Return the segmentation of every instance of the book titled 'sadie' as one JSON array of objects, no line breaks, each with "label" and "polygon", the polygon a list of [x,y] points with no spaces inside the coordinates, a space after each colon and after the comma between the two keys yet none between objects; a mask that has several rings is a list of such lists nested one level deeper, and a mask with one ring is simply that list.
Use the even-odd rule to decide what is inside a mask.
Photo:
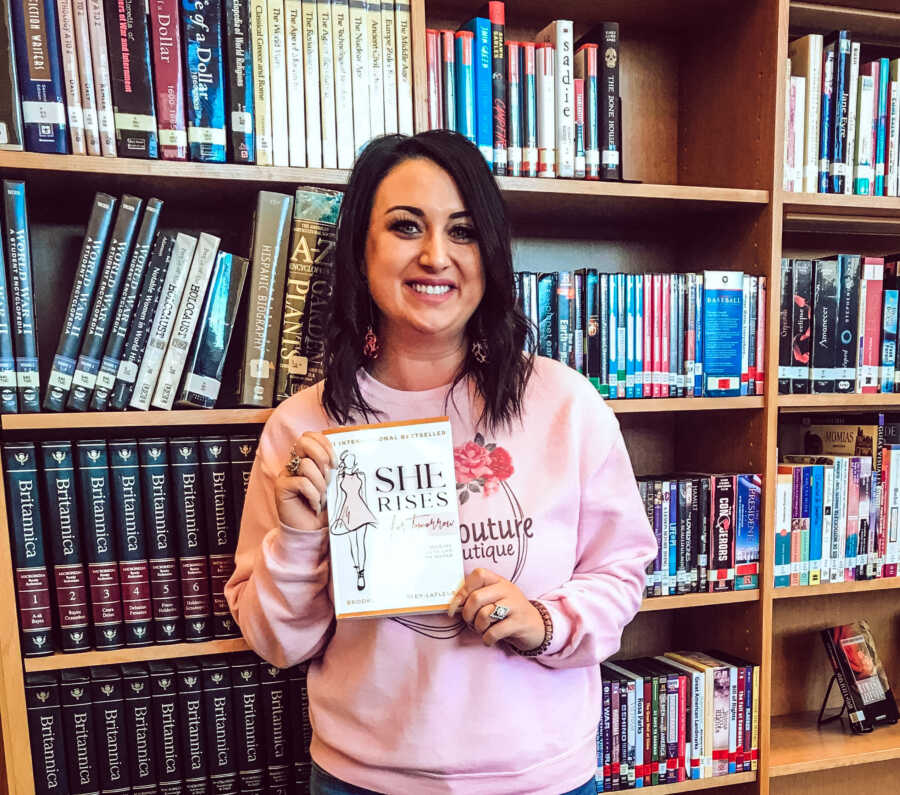
[{"label": "book titled 'sadie'", "polygon": [[337,619],[371,617],[408,613],[434,613],[444,611],[464,578],[456,496],[451,428],[447,417],[405,422],[357,426],[327,430],[338,463],[327,490],[330,553],[335,613]]}]

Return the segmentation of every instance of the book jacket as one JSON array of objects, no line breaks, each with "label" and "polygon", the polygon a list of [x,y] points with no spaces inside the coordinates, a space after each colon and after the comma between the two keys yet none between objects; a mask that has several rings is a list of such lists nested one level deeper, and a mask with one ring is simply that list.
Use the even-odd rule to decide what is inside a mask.
[{"label": "book jacket", "polygon": [[445,610],[463,578],[462,554],[455,488],[451,430],[449,420],[445,417],[398,423],[388,423],[327,430],[339,464],[328,487],[329,533],[335,612],[338,619],[412,613],[435,613]]}]

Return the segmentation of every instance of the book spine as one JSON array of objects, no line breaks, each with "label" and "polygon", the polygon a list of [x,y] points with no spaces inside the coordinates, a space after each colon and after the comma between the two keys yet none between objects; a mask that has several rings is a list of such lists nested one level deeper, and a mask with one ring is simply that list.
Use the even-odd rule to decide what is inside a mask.
[{"label": "book spine", "polygon": [[734,520],[736,513],[736,480],[734,476],[718,475],[713,478],[711,493],[713,515],[711,531],[713,541],[710,552],[709,574],[710,592],[732,590],[734,581]]},{"label": "book spine", "polygon": [[[487,4],[488,16],[491,26],[491,42],[493,95],[493,169],[495,175],[507,175],[507,103],[505,31],[505,3],[492,0]],[[551,142],[550,147],[555,147]]]},{"label": "book spine", "polygon": [[[304,88],[303,45],[303,17],[301,0],[285,0],[285,58],[287,74],[288,122],[289,136],[289,162],[292,167],[306,167],[307,136],[305,113],[306,102]],[[368,94],[366,100],[366,110],[368,110]],[[360,68],[366,70],[367,63]],[[361,35],[366,36],[364,27]]]},{"label": "book spine", "polygon": [[[227,154],[230,162],[254,165],[256,161],[256,135],[254,115],[254,52],[250,21],[253,8],[240,0],[225,0],[224,6],[225,12],[225,59],[228,77],[227,86],[227,118],[228,140]],[[302,75],[302,60],[299,74]]]},{"label": "book spine", "polygon": [[538,278],[538,351],[540,355],[556,359],[558,355],[557,298],[557,290],[558,274],[553,272],[541,274]]},{"label": "book spine", "polygon": [[90,315],[87,322],[66,405],[67,410],[86,411],[95,385],[102,355],[115,309],[143,202],[140,198],[124,195],[120,202],[101,273],[97,281]]},{"label": "book spine", "polygon": [[123,286],[100,364],[90,404],[92,410],[103,411],[107,410],[110,396],[115,385],[116,378],[138,296],[146,270],[152,243],[155,237],[162,203],[159,199],[151,198],[147,203],[123,280]]},{"label": "book spine", "polygon": [[880,345],[882,321],[883,278],[884,264],[883,258],[862,258],[865,303],[861,302],[860,313],[860,344],[859,348],[860,374],[857,384],[857,390],[866,393],[878,393],[878,383],[880,359]]},{"label": "book spine", "polygon": [[150,59],[150,41],[148,7],[146,0],[105,0],[107,18],[114,23],[107,28],[111,73],[111,82],[118,157],[155,158],[159,157],[159,148]]},{"label": "book spine", "polygon": [[790,370],[790,391],[795,394],[800,393],[807,394],[810,390],[810,372],[812,285],[812,261],[796,259],[792,261],[791,326]]},{"label": "book spine", "polygon": [[69,150],[67,129],[64,80],[55,0],[32,0],[11,3],[17,73],[24,126],[25,149],[32,152],[67,154]]},{"label": "book spine", "polygon": [[854,191],[854,187],[856,160],[856,138],[860,58],[860,41],[851,42],[850,63],[848,81],[847,139],[845,149],[846,177],[844,181],[844,195],[851,195]]},{"label": "book spine", "polygon": [[184,791],[186,795],[205,795],[208,791],[207,750],[203,723],[204,711],[200,665],[190,660],[178,660],[175,667],[178,692],[178,709],[179,713],[178,730],[183,759]]},{"label": "book spine", "polygon": [[584,139],[585,161],[585,179],[600,179],[600,133],[598,115],[599,108],[598,59],[599,47],[595,44],[588,43],[580,47],[575,58],[575,77],[584,80]]},{"label": "book spine", "polygon": [[233,507],[233,514],[237,527],[240,527],[243,508],[253,462],[255,458],[258,441],[258,437],[232,436],[229,440],[231,468]]},{"label": "book spine", "polygon": [[898,290],[884,290],[883,326],[882,331],[880,392],[885,393],[894,393],[894,375],[896,360],[896,351],[898,312]]},{"label": "book spine", "polygon": [[427,91],[428,129],[443,129],[443,124],[441,75],[440,60],[440,36],[439,31],[432,29],[426,29],[426,69]]},{"label": "book spine", "polygon": [[834,129],[834,115],[833,111],[835,59],[835,42],[824,47],[821,92],[821,115],[819,135],[819,151],[817,193],[829,193],[830,181],[830,169]]},{"label": "book spine", "polygon": [[251,653],[242,653],[231,657],[232,695],[235,719],[235,733],[238,765],[239,789],[240,793],[260,793],[264,792],[265,770],[261,697],[258,659]]},{"label": "book spine", "polygon": [[595,269],[587,269],[585,273],[585,284],[584,307],[586,321],[585,326],[585,373],[594,387],[600,390],[601,366],[600,302],[599,275]]},{"label": "book spine", "polygon": [[131,780],[128,758],[126,718],[122,680],[118,669],[110,666],[98,666],[90,669],[94,722],[98,730],[97,745],[101,793],[131,792]]},{"label": "book spine", "polygon": [[273,137],[271,83],[269,49],[268,0],[254,0],[250,6],[249,13],[250,17],[249,24],[252,43],[253,107],[256,165],[273,165]]},{"label": "book spine", "polygon": [[0,413],[16,413],[18,409],[18,401],[15,362],[11,325],[11,319],[7,281],[7,271],[4,258],[2,241],[0,243]]},{"label": "book spine", "polygon": [[601,87],[599,92],[602,99],[602,108],[599,113],[600,124],[603,128],[601,134],[600,171],[601,179],[617,181],[622,179],[622,169],[620,140],[621,136],[621,125],[619,95],[619,23],[608,22],[603,24],[603,62]]},{"label": "book spine", "polygon": [[33,773],[33,791],[39,795],[60,792],[71,793],[67,772],[67,756],[64,741],[64,727],[60,699],[60,691],[56,672],[41,673],[26,673],[24,677],[27,730],[30,738]]},{"label": "book spine", "polygon": [[574,369],[582,375],[586,375],[585,364],[585,308],[584,304],[585,294],[585,274],[583,270],[573,272],[574,289],[573,294],[574,301],[573,318],[574,329],[573,352]]},{"label": "book spine", "polygon": [[493,167],[493,72],[491,30],[490,21],[483,17],[474,17],[462,27],[474,34],[474,75],[475,91],[474,96],[475,142],[489,166]]},{"label": "book spine", "polygon": [[265,730],[266,760],[266,786],[268,792],[289,792],[293,773],[290,752],[289,738],[294,730],[288,710],[288,676],[286,671],[264,663],[260,663],[260,696],[262,704],[262,724]]},{"label": "book spine", "polygon": [[400,134],[413,135],[414,129],[412,79],[412,50],[411,3],[407,0],[396,0],[394,5],[396,45],[397,77],[396,85],[397,99],[398,130]]},{"label": "book spine", "polygon": [[886,57],[879,60],[878,79],[875,85],[876,111],[875,152],[875,196],[885,196],[887,136],[889,73],[889,61]]},{"label": "book spine", "polygon": [[[305,112],[307,133],[306,140],[306,152],[307,166],[313,168],[321,168],[323,164],[321,114],[320,100],[318,16],[316,3],[305,0],[302,4],[302,39],[303,45]],[[379,51],[380,55],[380,8],[377,13],[378,23]],[[376,111],[380,111],[383,117],[383,110],[380,106]],[[380,85],[381,75],[377,77]],[[370,28],[372,13],[370,10]],[[383,118],[381,129],[383,133]]]},{"label": "book spine", "polygon": [[180,303],[197,239],[179,232],[177,237],[161,291],[153,322],[134,384],[134,390],[129,404],[133,409],[148,410],[166,349],[173,329],[177,308]]},{"label": "book spine", "polygon": [[90,682],[89,676],[82,670],[67,669],[60,672],[60,695],[62,719],[62,736],[65,741],[67,769],[72,795],[92,795],[99,792],[100,787],[95,738],[97,734],[93,718]]},{"label": "book spine", "polygon": [[755,356],[755,326],[754,319],[756,290],[753,277],[748,274],[744,274],[743,281],[743,307],[742,350],[741,395],[749,395],[749,385],[755,377],[755,365],[753,360]]},{"label": "book spine", "polygon": [[850,682],[855,682],[853,671],[849,669],[845,671],[843,661],[843,650],[838,648],[832,635],[832,630],[822,629],[821,634],[847,711],[854,719],[850,719],[850,727],[855,734],[865,731],[861,717],[864,716],[863,703],[857,699],[855,687],[851,687]]},{"label": "book spine", "polygon": [[64,83],[67,117],[66,118],[72,155],[83,155],[87,153],[85,139],[84,121],[81,103],[81,96],[75,33],[74,15],[71,0],[57,0],[61,64]]},{"label": "book spine", "polygon": [[37,333],[35,317],[30,230],[27,213],[24,182],[4,180],[3,184],[4,214],[4,233],[10,291],[11,326],[16,375],[16,385],[19,408],[22,412],[31,413],[40,411]]},{"label": "book spine", "polygon": [[182,795],[183,790],[182,765],[183,752],[180,747],[178,726],[179,708],[174,667],[170,661],[150,661],[148,665],[151,684],[151,708],[153,724],[157,778],[160,795]]},{"label": "book spine", "polygon": [[182,0],[182,17],[185,75],[188,92],[187,110],[189,151],[191,160],[205,162],[225,162],[227,142],[225,119],[222,35],[222,11],[219,3],[208,3],[203,0]]},{"label": "book spine", "polygon": [[[766,347],[766,330],[768,321],[767,310],[767,298],[768,294],[767,283],[767,277],[761,276],[758,281],[756,324],[756,374],[753,394],[764,395]],[[835,324],[838,318],[835,314]],[[835,337],[835,345],[837,345],[836,336]]]},{"label": "book spine", "polygon": [[888,100],[888,123],[886,165],[887,170],[886,185],[886,195],[894,197],[898,196],[898,145],[900,145],[900,95],[900,83],[892,80],[889,85]]},{"label": "book spine", "polygon": [[811,358],[812,393],[832,393],[835,389],[835,357],[837,341],[835,336],[838,307],[838,260],[817,260],[814,264],[814,274]]},{"label": "book spine", "polygon": [[0,51],[9,53],[5,68],[0,69],[0,149],[19,151],[24,150],[24,135],[18,82],[16,58],[14,54],[14,32],[11,4],[8,0],[0,5]]},{"label": "book spine", "polygon": [[556,54],[555,75],[555,125],[557,175],[562,178],[571,178],[575,176],[575,162],[574,143],[575,137],[574,122],[575,116],[572,68],[573,48],[573,26],[570,20],[556,20],[542,32],[537,34],[537,40],[544,40],[545,35],[554,45]]},{"label": "book spine", "polygon": [[15,583],[22,633],[22,653],[25,658],[53,654],[52,633],[53,624],[50,593],[50,581],[45,555],[36,455],[34,443],[5,443],[3,448],[10,521],[12,525],[12,549]]},{"label": "book spine", "polygon": [[89,18],[86,0],[72,0],[75,43],[79,73],[78,78],[85,138],[86,154],[93,156],[101,156],[101,147],[97,108],[97,100],[94,82],[90,39]]},{"label": "book spine", "polygon": [[455,42],[454,31],[442,30],[439,34],[441,45],[441,59],[442,111],[444,127],[450,130],[457,130],[456,95]]},{"label": "book spine", "polygon": [[72,447],[70,442],[46,442],[41,444],[42,471],[47,499],[45,518],[50,545],[61,647],[65,653],[90,650],[89,627],[88,582],[84,562],[77,502]]},{"label": "book spine", "polygon": [[155,643],[171,643],[180,641],[183,637],[180,584],[170,493],[171,488],[166,439],[151,438],[138,440],[138,451],[140,466],[141,490],[151,591],[151,602],[154,630]]},{"label": "book spine", "polygon": [[508,125],[507,172],[509,176],[522,176],[522,92],[520,62],[520,52],[521,46],[519,42],[509,41],[505,43],[507,50],[508,90]]},{"label": "book spine", "polygon": [[92,67],[97,106],[98,125],[102,155],[106,157],[116,157],[115,124],[111,84],[111,80],[104,13],[104,0],[87,0]]},{"label": "book spine", "polygon": [[834,115],[832,154],[830,165],[830,192],[843,194],[846,176],[846,153],[851,47],[848,31],[842,30],[837,33],[835,51],[833,105]]},{"label": "book spine", "polygon": [[210,285],[199,319],[199,332],[194,336],[185,364],[185,374],[177,404],[202,408],[214,408],[221,387],[222,375],[249,264],[247,259],[224,252],[219,252]]},{"label": "book spine", "polygon": [[625,274],[625,281],[626,342],[625,369],[625,398],[635,398],[634,386],[635,356],[635,287],[634,274]]},{"label": "book spine", "polygon": [[838,255],[839,271],[839,294],[836,341],[837,348],[836,352],[835,391],[841,393],[852,393],[855,389],[857,365],[857,321],[859,312],[861,257],[857,255]]},{"label": "book spine", "polygon": [[204,301],[215,261],[220,238],[202,232],[199,237],[178,310],[174,319],[172,332],[159,373],[151,406],[165,410],[172,408],[181,378],[190,345],[193,340],[198,318]]},{"label": "book spine", "polygon": [[145,664],[122,664],[121,669],[123,683],[126,738],[125,742],[128,752],[132,795],[157,795],[157,778],[155,766],[155,747],[152,720],[150,675]]},{"label": "book spine", "polygon": [[269,74],[270,106],[272,133],[272,166],[286,166],[290,165],[289,154],[288,104],[286,58],[285,9],[283,0],[267,0],[268,5],[269,59]]},{"label": "book spine", "polygon": [[188,155],[185,115],[185,87],[182,59],[182,48],[179,0],[151,0],[150,5],[152,32],[153,77],[155,83],[157,116],[160,156],[168,160],[186,160]]},{"label": "book spine", "polygon": [[304,786],[308,780],[311,767],[311,759],[309,750],[312,732],[309,716],[307,682],[308,663],[302,663],[289,669],[289,708],[294,724],[291,734],[291,747],[294,771],[294,786]]},{"label": "book spine", "polygon": [[537,141],[538,131],[537,104],[536,72],[537,68],[535,46],[533,42],[521,42],[522,62],[521,74],[523,99],[522,104],[522,176],[536,177],[538,173],[538,145]]},{"label": "book spine", "polygon": [[212,793],[219,795],[238,792],[237,751],[235,736],[235,716],[231,696],[231,670],[227,658],[215,657],[202,660],[203,724],[208,758],[208,770]]},{"label": "book spine", "polygon": [[875,110],[875,83],[871,75],[861,73],[859,77],[857,119],[858,126],[856,138],[856,161],[854,185],[854,194],[859,195],[871,195],[874,189],[874,163],[873,134],[875,130],[874,116]]},{"label": "book spine", "polygon": [[475,111],[475,69],[473,61],[473,53],[474,35],[471,31],[463,30],[455,33],[456,95],[456,130],[474,144],[476,140]]},{"label": "book spine", "polygon": [[[338,151],[336,101],[336,67],[334,55],[334,36],[332,12],[331,7],[333,0],[316,0],[318,37],[319,77],[319,88],[321,119],[322,165],[326,168],[338,168]],[[393,5],[389,11],[392,61],[391,81],[385,73],[385,84],[393,86],[396,79],[393,43]],[[390,94],[394,101],[393,126],[386,131],[396,133],[396,94],[393,90]],[[385,30],[385,48],[388,35],[386,25]],[[385,15],[385,2],[382,6],[383,18]]]}]

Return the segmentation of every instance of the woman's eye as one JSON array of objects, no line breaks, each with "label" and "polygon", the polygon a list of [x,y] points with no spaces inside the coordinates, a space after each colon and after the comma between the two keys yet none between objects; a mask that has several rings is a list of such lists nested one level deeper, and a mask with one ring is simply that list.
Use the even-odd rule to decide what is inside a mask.
[{"label": "woman's eye", "polygon": [[411,235],[415,234],[420,231],[418,224],[414,221],[402,219],[398,219],[391,223],[390,228],[393,231],[399,232],[400,234]]},{"label": "woman's eye", "polygon": [[474,228],[466,225],[459,225],[454,227],[450,230],[450,234],[453,239],[462,242],[470,242],[474,240],[476,236]]}]

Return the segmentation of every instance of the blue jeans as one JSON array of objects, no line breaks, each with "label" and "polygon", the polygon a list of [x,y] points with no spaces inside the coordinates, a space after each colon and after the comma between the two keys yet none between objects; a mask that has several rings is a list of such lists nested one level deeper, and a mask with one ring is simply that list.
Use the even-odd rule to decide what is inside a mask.
[{"label": "blue jeans", "polygon": [[[310,795],[379,795],[377,792],[349,784],[333,777],[313,762],[310,780]],[[596,786],[593,778],[583,785],[563,795],[596,795]]]}]

